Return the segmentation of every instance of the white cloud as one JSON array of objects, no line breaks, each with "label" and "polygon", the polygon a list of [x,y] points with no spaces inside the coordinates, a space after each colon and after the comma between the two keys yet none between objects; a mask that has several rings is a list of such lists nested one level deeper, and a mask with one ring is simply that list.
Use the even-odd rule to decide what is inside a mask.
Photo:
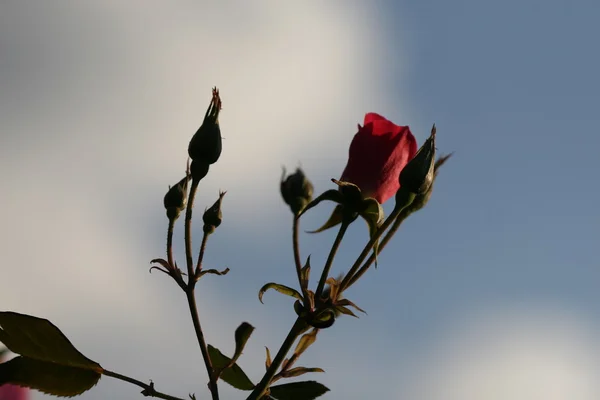
[{"label": "white cloud", "polygon": [[597,327],[589,326],[585,318],[563,309],[545,306],[523,306],[517,309],[487,309],[484,313],[472,314],[456,320],[453,327],[439,334],[437,343],[430,345],[420,358],[421,363],[400,385],[398,398],[413,400],[529,400],[533,399],[556,400],[592,400],[600,398],[600,384],[597,379],[600,372],[600,345]]}]

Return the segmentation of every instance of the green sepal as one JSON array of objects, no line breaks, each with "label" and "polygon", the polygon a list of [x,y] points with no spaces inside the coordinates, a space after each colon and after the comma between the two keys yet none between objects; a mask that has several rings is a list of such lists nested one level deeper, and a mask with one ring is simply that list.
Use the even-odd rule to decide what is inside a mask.
[{"label": "green sepal", "polygon": [[[366,222],[368,226],[370,239],[375,236],[380,226],[384,219],[384,212],[382,207],[376,199],[372,198],[368,198],[363,201],[362,205],[363,209],[359,214]],[[375,267],[377,267],[377,257],[378,253],[379,239],[373,244],[373,249],[375,257]]]},{"label": "green sepal", "polygon": [[339,224],[343,221],[344,217],[343,208],[345,208],[341,205],[337,205],[334,209],[331,215],[328,220],[324,224],[324,225],[317,229],[313,231],[308,231],[308,233],[319,233],[335,226]]},{"label": "green sepal", "polygon": [[284,378],[296,377],[307,373],[319,372],[323,373],[325,372],[323,369],[316,367],[309,368],[305,367],[296,367],[290,369],[286,371],[281,372],[279,375]]},{"label": "green sepal", "polygon": [[299,218],[307,211],[312,208],[316,206],[321,202],[326,200],[331,201],[338,203],[342,203],[344,199],[343,194],[338,190],[330,189],[320,195],[312,201],[298,214],[297,218]]},{"label": "green sepal", "polygon": [[263,295],[266,291],[270,289],[274,289],[279,292],[288,296],[293,297],[299,300],[302,300],[302,297],[300,293],[294,289],[283,285],[271,282],[264,285],[259,291],[259,301],[264,304],[262,300]]}]

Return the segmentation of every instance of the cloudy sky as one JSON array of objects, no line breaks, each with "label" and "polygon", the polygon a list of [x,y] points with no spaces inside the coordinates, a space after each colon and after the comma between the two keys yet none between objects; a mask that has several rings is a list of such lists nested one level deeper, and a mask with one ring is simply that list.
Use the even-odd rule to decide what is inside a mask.
[{"label": "cloudy sky", "polygon": [[[232,270],[226,277],[209,276],[197,287],[201,317],[208,341],[227,353],[233,350],[233,330],[244,320],[257,327],[239,364],[258,382],[264,369],[264,345],[277,350],[294,318],[290,299],[267,292],[264,305],[259,304],[256,291],[269,280],[294,285],[291,249],[291,216],[277,193],[281,166],[302,166],[319,192],[329,189],[345,165],[348,145],[365,113],[374,111],[411,128],[421,144],[433,122],[438,126],[438,151],[456,153],[442,172],[429,207],[409,219],[373,269],[347,295],[369,313],[358,320],[342,317],[307,353],[300,365],[324,367],[326,374],[311,376],[332,388],[326,399],[487,400],[598,400],[600,394],[600,266],[597,260],[600,191],[596,182],[600,93],[600,56],[596,52],[600,6],[590,0],[529,0],[496,2],[475,0],[282,2],[274,1],[14,1],[0,3],[0,222],[0,248],[3,258],[0,279],[0,308],[48,318],[58,326],[84,354],[110,369],[145,381],[153,379],[158,389],[183,398],[191,391],[206,400],[206,377],[182,292],[162,274],[148,274],[149,259],[163,256],[167,222],[161,202],[167,187],[180,179],[185,168],[187,144],[203,118],[213,85],[220,88],[224,105],[222,115],[223,155],[200,186],[196,211],[210,205],[224,188],[224,222],[210,241],[204,265]],[[140,388],[104,377],[82,400],[137,398]],[[346,270],[367,238],[366,227],[358,222],[348,233],[333,272]],[[313,268],[324,262],[335,232],[302,236],[303,255],[312,254]],[[324,206],[307,215],[302,228],[315,229],[332,208]],[[244,394],[221,384],[222,399],[242,399]],[[176,234],[178,257],[182,261],[181,231]],[[196,224],[195,243],[201,238]]]}]

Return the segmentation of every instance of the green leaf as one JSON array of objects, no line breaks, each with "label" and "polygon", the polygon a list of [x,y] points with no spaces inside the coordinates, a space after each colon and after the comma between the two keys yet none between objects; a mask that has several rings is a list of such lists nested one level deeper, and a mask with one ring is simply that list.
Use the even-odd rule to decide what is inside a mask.
[{"label": "green leaf", "polygon": [[255,328],[247,322],[243,322],[235,331],[235,341],[236,345],[234,355],[232,361],[235,362],[240,356],[246,344],[252,333]]},{"label": "green leaf", "polygon": [[82,393],[94,386],[100,378],[103,370],[99,364],[87,358],[75,348],[62,332],[48,320],[13,312],[0,312],[0,340],[11,352],[22,355],[0,365],[0,384],[9,383],[27,387],[58,396],[74,396]]},{"label": "green leaf", "polygon": [[[235,388],[248,391],[253,389],[255,385],[250,380],[241,368],[235,363],[228,368],[224,369],[221,373],[220,378]],[[223,354],[216,348],[211,345],[208,345],[208,350],[213,367],[217,370],[221,370],[231,364],[231,359]]]},{"label": "green leaf", "polygon": [[6,383],[9,383],[38,390],[44,393],[62,397],[70,397],[79,395],[92,388],[99,381],[101,374],[95,370],[62,365],[50,362],[20,356],[0,365],[0,386]]},{"label": "green leaf", "polygon": [[302,297],[300,293],[294,289],[291,288],[284,285],[279,284],[271,282],[266,284],[260,289],[259,294],[259,302],[263,303],[262,299],[263,295],[266,291],[270,289],[274,289],[279,292],[288,296],[293,297],[299,300],[302,300]]},{"label": "green leaf", "polygon": [[304,381],[272,386],[270,389],[270,395],[278,400],[311,400],[320,396],[329,391],[329,389],[323,385],[315,381]]},{"label": "green leaf", "polygon": [[338,203],[343,203],[344,197],[340,191],[335,189],[330,189],[319,196],[311,202],[298,214],[297,218],[300,218],[305,212],[319,204],[321,202],[326,200],[331,201]]},{"label": "green leaf", "polygon": [[97,363],[87,358],[75,348],[63,333],[48,320],[13,312],[0,312],[0,341],[12,352],[31,359],[55,363],[60,365],[92,370],[102,374],[103,368]]},{"label": "green leaf", "polygon": [[299,356],[311,345],[315,342],[317,337],[318,329],[313,329],[310,333],[304,334],[299,341],[294,352],[297,356]]},{"label": "green leaf", "polygon": [[322,369],[317,367],[310,368],[302,367],[296,367],[280,373],[281,376],[285,378],[296,377],[302,375],[306,373],[317,372],[326,372]]}]

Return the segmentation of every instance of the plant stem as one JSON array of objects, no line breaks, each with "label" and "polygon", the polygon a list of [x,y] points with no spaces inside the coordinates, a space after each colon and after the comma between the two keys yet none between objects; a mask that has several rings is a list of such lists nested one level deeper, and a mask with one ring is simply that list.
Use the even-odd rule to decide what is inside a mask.
[{"label": "plant stem", "polygon": [[299,218],[294,214],[293,225],[293,249],[295,265],[299,284],[302,289],[302,281],[301,274],[302,264],[300,255],[299,242]]},{"label": "plant stem", "polygon": [[192,253],[191,221],[192,217],[192,210],[196,192],[199,182],[197,179],[193,179],[189,194],[186,211],[185,220],[185,245],[186,257],[188,276],[188,285],[193,289],[195,282],[194,273],[194,269]]},{"label": "plant stem", "polygon": [[249,396],[246,400],[259,400],[265,393],[277,371],[297,338],[303,331],[307,325],[302,319],[297,318],[290,330],[287,336],[268,370]]},{"label": "plant stem", "polygon": [[117,373],[104,369],[103,368],[102,374],[107,376],[127,382],[138,386],[144,389],[141,393],[145,396],[155,397],[167,400],[185,400],[180,398],[172,396],[156,391],[153,384],[146,384],[140,381]]},{"label": "plant stem", "polygon": [[196,274],[198,274],[201,269],[203,259],[207,242],[208,238],[210,234],[205,232],[204,232],[200,249],[196,266]]},{"label": "plant stem", "polygon": [[188,282],[185,290],[189,308],[199,345],[209,378],[209,387],[213,400],[219,400],[218,387],[213,372],[213,368],[211,362],[203,332],[201,326],[196,302],[194,289],[196,283],[193,258],[192,253],[192,241],[191,228],[192,210],[196,192],[199,183],[199,179],[193,179],[189,194],[186,211],[185,222],[185,242],[186,258],[188,274]]},{"label": "plant stem", "polygon": [[[395,220],[392,226],[388,232],[387,232],[379,246],[379,253],[383,250],[389,241],[394,235],[400,226],[403,221],[408,217],[408,213],[401,212]],[[369,268],[376,258],[375,253],[372,253],[365,263],[363,265],[349,280],[347,286],[348,287],[352,286]]]},{"label": "plant stem", "polygon": [[319,301],[325,285],[325,282],[327,279],[334,259],[340,244],[349,225],[349,222],[343,221],[333,244],[328,257],[325,265],[323,269],[321,277],[319,281],[317,289],[315,293],[315,297],[316,301]]},{"label": "plant stem", "polygon": [[201,326],[196,302],[194,288],[189,285],[186,291],[186,294],[191,315],[195,331],[205,365],[209,378],[209,384],[208,384],[213,400],[218,400],[219,398],[217,382],[214,376],[214,372],[204,336]]},{"label": "plant stem", "polygon": [[168,226],[167,243],[167,259],[170,266],[174,268],[175,267],[172,247],[174,228],[175,222],[175,218],[171,218],[170,217]]},{"label": "plant stem", "polygon": [[350,286],[350,281],[373,247],[376,242],[398,216],[402,210],[408,206],[413,201],[415,194],[407,192],[402,192],[404,195],[403,201],[397,202],[392,214],[388,217],[367,244],[351,268],[342,281],[339,289],[340,293]]}]

